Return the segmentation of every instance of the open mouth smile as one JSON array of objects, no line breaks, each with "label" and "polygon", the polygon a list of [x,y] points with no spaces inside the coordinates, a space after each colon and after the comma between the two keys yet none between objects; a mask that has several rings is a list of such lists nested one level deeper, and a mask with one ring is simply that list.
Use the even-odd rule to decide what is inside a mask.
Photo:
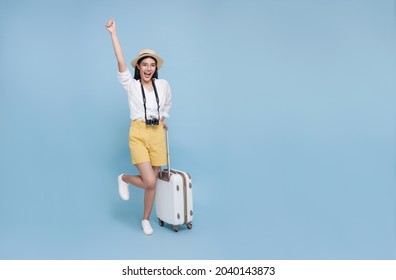
[{"label": "open mouth smile", "polygon": [[152,73],[146,73],[145,71],[144,76],[147,80],[148,79],[151,77]]}]

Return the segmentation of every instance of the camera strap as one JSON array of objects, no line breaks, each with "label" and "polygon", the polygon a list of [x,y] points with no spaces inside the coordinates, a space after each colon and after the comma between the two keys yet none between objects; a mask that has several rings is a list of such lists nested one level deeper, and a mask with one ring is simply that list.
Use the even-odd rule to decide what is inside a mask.
[{"label": "camera strap", "polygon": [[[159,103],[159,99],[157,91],[155,84],[154,79],[152,79],[152,83],[155,94],[157,105],[158,116],[158,120],[160,120],[160,115],[159,110],[160,106]],[[141,86],[142,95],[143,99],[143,103],[145,112],[145,119],[147,122],[147,119],[146,98],[143,85],[141,81],[140,80]]]}]

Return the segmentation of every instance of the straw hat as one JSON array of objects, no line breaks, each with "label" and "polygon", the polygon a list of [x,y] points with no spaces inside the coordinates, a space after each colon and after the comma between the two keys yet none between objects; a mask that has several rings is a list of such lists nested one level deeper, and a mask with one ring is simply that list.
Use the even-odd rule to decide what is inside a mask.
[{"label": "straw hat", "polygon": [[154,58],[157,62],[157,69],[159,69],[163,66],[164,62],[162,58],[155,53],[156,52],[150,49],[145,49],[139,52],[137,57],[131,61],[131,65],[135,68],[138,61],[139,60],[142,58],[146,57],[150,57]]}]

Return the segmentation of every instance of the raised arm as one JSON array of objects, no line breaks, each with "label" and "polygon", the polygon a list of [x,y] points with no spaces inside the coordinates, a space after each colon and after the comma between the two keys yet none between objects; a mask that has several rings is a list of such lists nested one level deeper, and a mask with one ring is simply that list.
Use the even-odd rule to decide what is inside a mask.
[{"label": "raised arm", "polygon": [[106,28],[109,32],[111,36],[112,41],[114,50],[118,64],[118,71],[120,72],[124,72],[127,70],[127,66],[122,50],[121,46],[119,42],[116,30],[116,23],[114,19],[110,17],[110,19],[106,25]]}]

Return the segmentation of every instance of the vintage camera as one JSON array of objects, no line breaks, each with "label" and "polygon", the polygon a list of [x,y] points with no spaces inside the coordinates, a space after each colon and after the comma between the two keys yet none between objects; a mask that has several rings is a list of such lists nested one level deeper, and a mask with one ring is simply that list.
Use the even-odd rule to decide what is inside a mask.
[{"label": "vintage camera", "polygon": [[159,125],[159,120],[156,118],[152,118],[154,119],[146,119],[146,125],[149,126],[155,126]]}]

